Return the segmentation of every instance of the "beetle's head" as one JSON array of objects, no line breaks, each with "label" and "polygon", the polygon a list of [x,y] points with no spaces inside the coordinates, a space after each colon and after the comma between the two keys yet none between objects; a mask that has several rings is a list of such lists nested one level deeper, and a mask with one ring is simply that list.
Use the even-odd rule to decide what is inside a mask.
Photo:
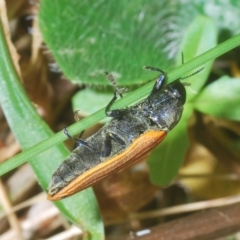
[{"label": "beetle's head", "polygon": [[170,95],[175,99],[178,99],[182,104],[183,105],[185,104],[186,100],[186,93],[185,86],[189,84],[187,83],[181,83],[180,80],[176,80],[171,83],[167,85],[166,86],[164,90],[169,92],[167,93]]}]

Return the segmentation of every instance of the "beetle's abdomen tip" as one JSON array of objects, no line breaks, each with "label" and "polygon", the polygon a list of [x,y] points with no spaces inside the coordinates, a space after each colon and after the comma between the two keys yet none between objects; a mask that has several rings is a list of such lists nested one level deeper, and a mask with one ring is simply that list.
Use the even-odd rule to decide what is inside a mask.
[{"label": "beetle's abdomen tip", "polygon": [[48,200],[52,201],[56,201],[61,199],[62,198],[57,198],[55,197],[57,196],[53,195],[48,194],[47,197]]},{"label": "beetle's abdomen tip", "polygon": [[48,194],[47,197],[47,199],[53,201],[53,197],[52,196]]}]

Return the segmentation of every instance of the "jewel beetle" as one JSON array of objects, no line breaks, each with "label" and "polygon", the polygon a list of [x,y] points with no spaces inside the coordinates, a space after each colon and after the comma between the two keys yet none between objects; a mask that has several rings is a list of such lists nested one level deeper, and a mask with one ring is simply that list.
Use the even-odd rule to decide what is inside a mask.
[{"label": "jewel beetle", "polygon": [[[62,199],[86,188],[91,186],[95,183],[111,174],[129,166],[138,161],[138,159],[148,153],[160,143],[166,136],[169,131],[174,128],[179,121],[181,117],[186,99],[185,83],[181,83],[182,78],[165,85],[166,77],[165,73],[161,69],[150,67],[145,67],[145,69],[156,71],[161,73],[157,79],[149,96],[135,105],[122,109],[117,109],[111,110],[112,105],[118,96],[122,97],[122,89],[117,88],[112,99],[105,109],[106,117],[112,117],[111,121],[104,126],[96,133],[84,140],[71,137],[66,128],[64,132],[67,136],[75,140],[77,145],[70,155],[66,158],[53,174],[48,189],[48,199],[53,201]],[[112,76],[108,75],[109,79],[113,80]]]}]

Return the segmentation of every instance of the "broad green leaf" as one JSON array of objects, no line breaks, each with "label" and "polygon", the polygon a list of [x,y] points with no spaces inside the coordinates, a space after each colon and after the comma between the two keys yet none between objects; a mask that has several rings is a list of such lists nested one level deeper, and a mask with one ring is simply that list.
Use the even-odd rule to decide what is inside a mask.
[{"label": "broad green leaf", "polygon": [[[152,153],[149,158],[148,163],[150,170],[150,174],[152,181],[156,184],[162,185],[166,185],[170,183],[176,175],[184,159],[185,154],[189,144],[188,142],[187,129],[187,122],[193,111],[192,104],[185,103],[183,115],[181,120],[175,128],[170,132],[166,138]],[[199,16],[192,22],[186,30],[183,42],[181,46],[181,50],[187,58],[191,57],[193,58],[198,55],[208,50],[216,45],[216,30],[214,25],[210,18],[202,17]],[[188,88],[199,90],[205,82],[212,64],[212,62],[204,64],[204,70],[196,75],[190,77],[183,81],[188,81],[191,85],[190,87],[186,87],[189,96],[190,94]],[[187,99],[188,100],[196,96],[196,92],[195,94]]]},{"label": "broad green leaf", "polygon": [[128,1],[127,0],[117,1],[97,0],[99,1],[57,0],[48,1],[44,0],[40,4],[39,20],[42,33],[47,44],[54,56],[60,68],[68,78],[75,82],[82,83],[99,84],[104,85],[109,84],[102,71],[107,71],[114,72],[117,76],[118,84],[123,85],[140,84],[156,75],[147,71],[142,71],[140,67],[147,65],[159,67],[165,70],[169,69],[172,65],[168,58],[174,59],[183,35],[183,31],[197,14],[197,9],[194,4],[188,4],[188,6],[179,2],[165,0],[159,1],[155,0],[151,1],[138,0]]},{"label": "broad green leaf", "polygon": [[235,78],[231,78],[227,76],[225,76],[210,84],[205,88],[203,90],[197,97],[194,101],[194,107],[201,112],[218,117],[239,121],[240,119],[240,79]]},{"label": "broad green leaf", "polygon": [[[60,0],[62,1],[52,0],[53,1],[41,0],[39,19],[41,30],[48,47],[53,54],[60,68],[69,79],[81,83],[88,83],[92,84],[105,85],[109,84],[102,72],[106,70],[115,73],[119,85],[125,86],[133,84],[141,84],[157,75],[140,69],[144,65],[150,65],[161,68],[165,71],[171,69],[173,65],[171,60],[175,59],[185,33],[186,27],[192,22],[194,18],[200,15],[211,17],[215,24],[219,30],[228,29],[229,33],[227,36],[230,37],[232,33],[237,33],[240,25],[239,14],[239,5],[238,1],[229,1],[223,2],[215,0],[207,1],[198,0],[193,3],[189,0],[182,2],[171,0],[165,0],[159,1],[155,0],[148,2],[141,0],[134,0],[130,2],[126,0],[116,2],[104,0],[94,1]],[[203,34],[198,31],[199,26],[197,26],[192,44],[196,45]],[[185,61],[191,60],[196,53],[187,55],[189,50],[191,54],[191,48],[185,48]],[[204,41],[212,41],[207,36]],[[208,70],[206,67],[203,74],[207,74]],[[97,99],[94,106],[98,106]],[[197,81],[198,83],[203,84],[203,81]],[[207,27],[202,29],[207,31]]]},{"label": "broad green leaf", "polygon": [[155,65],[165,67],[163,54],[155,46],[159,31],[152,32],[153,27],[159,24],[158,20],[162,16],[162,12],[156,12],[155,7],[162,9],[163,5],[162,1],[147,2],[142,0],[138,1],[112,1],[102,0],[100,1],[56,0],[50,1],[42,1],[39,14],[41,30],[48,47],[50,48],[60,68],[69,79],[81,83],[90,83],[106,85],[109,84],[103,72],[108,71],[114,72],[118,77],[119,84],[124,85],[129,85],[135,83],[142,83],[155,74],[145,71],[140,68],[144,65]]},{"label": "broad green leaf", "polygon": [[[4,34],[1,27],[0,29],[0,51],[1,55],[0,62],[0,103],[12,131],[24,150],[45,139],[51,137],[53,133],[46,124],[39,116],[31,103],[27,97],[14,68],[6,43]],[[55,202],[62,213],[66,215],[71,221],[82,228],[82,230],[89,233],[89,239],[103,239],[103,228],[99,213],[97,202],[91,189],[88,189],[62,201]],[[46,190],[52,174],[62,161],[69,153],[62,143],[32,158],[27,159],[35,172],[35,173],[42,188]]]}]

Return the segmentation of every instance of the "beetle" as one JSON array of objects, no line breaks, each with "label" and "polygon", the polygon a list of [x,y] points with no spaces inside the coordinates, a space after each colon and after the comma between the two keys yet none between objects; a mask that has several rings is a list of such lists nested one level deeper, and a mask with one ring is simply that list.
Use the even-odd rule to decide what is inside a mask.
[{"label": "beetle", "polygon": [[[166,85],[165,86],[166,77],[165,73],[160,69],[151,67],[144,67],[148,70],[157,71],[161,73],[157,79],[149,96],[138,103],[127,108],[110,110],[112,105],[116,100],[118,96],[122,97],[122,89],[117,88],[112,99],[104,110],[107,117],[112,117],[112,120],[104,126],[96,133],[84,140],[80,138],[73,138],[65,128],[64,133],[70,138],[75,140],[77,146],[72,152],[57,169],[53,174],[48,190],[48,199],[53,201],[62,199],[88,187],[111,174],[129,166],[138,161],[140,157],[145,155],[158,145],[166,136],[169,131],[174,128],[179,121],[181,117],[186,99],[185,83],[181,83],[182,78],[176,80]],[[108,74],[108,77],[112,82],[113,76]]]}]

